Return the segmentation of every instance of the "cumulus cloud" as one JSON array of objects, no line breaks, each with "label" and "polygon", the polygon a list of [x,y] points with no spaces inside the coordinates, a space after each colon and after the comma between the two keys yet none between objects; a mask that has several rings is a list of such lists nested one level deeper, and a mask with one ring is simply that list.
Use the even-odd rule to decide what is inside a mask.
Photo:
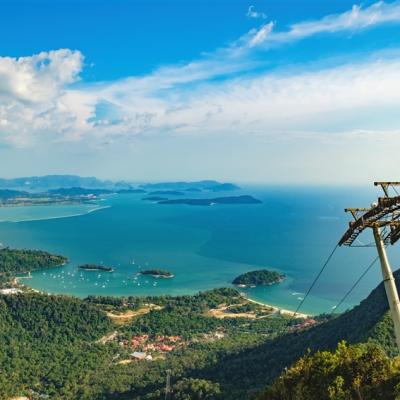
[{"label": "cumulus cloud", "polygon": [[[251,77],[241,73],[255,70],[258,65],[249,55],[253,48],[266,48],[269,43],[282,44],[324,32],[331,33],[353,29],[362,29],[379,24],[400,21],[400,3],[378,2],[365,9],[355,6],[346,13],[328,16],[318,21],[302,22],[291,26],[287,31],[275,32],[273,22],[264,24],[257,30],[253,30],[229,46],[190,63],[176,66],[162,67],[147,76],[126,78],[117,81],[91,84],[78,83],[84,64],[84,57],[79,51],[61,49],[21,58],[0,57],[0,145],[27,146],[42,142],[79,141],[85,140],[94,143],[106,143],[128,140],[137,135],[196,134],[229,133],[261,135],[301,134],[305,132],[366,131],[366,110],[383,113],[400,105],[400,59],[380,59],[326,69],[314,68],[309,72],[299,69],[291,74],[258,70]],[[393,131],[394,126],[387,122],[376,129]],[[338,123],[343,119],[343,127]]]},{"label": "cumulus cloud", "polygon": [[246,15],[248,18],[259,19],[266,19],[267,17],[267,15],[263,12],[256,11],[255,7],[252,5],[250,6],[249,7]]},{"label": "cumulus cloud", "polygon": [[79,101],[75,102],[73,93],[67,90],[68,85],[78,81],[83,67],[83,56],[80,52],[67,49],[61,49],[48,52],[42,52],[33,56],[16,58],[6,57],[0,57],[0,141],[7,143],[22,146],[33,142],[36,135],[52,135],[66,131],[73,132],[85,126],[89,111],[85,106],[86,93],[79,93]]}]

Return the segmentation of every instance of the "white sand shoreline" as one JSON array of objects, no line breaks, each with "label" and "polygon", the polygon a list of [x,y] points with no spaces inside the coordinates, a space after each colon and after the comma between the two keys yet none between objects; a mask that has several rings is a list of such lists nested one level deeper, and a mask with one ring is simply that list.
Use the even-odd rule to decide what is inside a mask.
[{"label": "white sand shoreline", "polygon": [[[275,306],[274,306],[270,304],[260,302],[252,299],[247,296],[242,294],[243,297],[247,300],[253,303],[272,308],[274,311],[286,316],[294,316],[295,312],[295,311],[290,310]],[[303,313],[296,313],[296,318],[301,318],[306,319],[311,317],[311,315]]]},{"label": "white sand shoreline", "polygon": [[54,216],[50,217],[43,217],[26,219],[12,220],[3,220],[5,219],[0,220],[0,223],[5,222],[13,223],[28,222],[39,221],[57,219],[67,218],[74,217],[82,216],[104,209],[111,208],[111,205],[107,205],[105,206],[101,206],[92,208],[87,211],[84,211],[80,213],[71,214]]}]

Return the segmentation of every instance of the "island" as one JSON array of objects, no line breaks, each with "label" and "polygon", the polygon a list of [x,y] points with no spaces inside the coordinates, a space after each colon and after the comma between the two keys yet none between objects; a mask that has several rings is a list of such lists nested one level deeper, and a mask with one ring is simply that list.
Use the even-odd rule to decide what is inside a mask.
[{"label": "island", "polygon": [[84,264],[80,266],[77,268],[89,271],[99,271],[108,272],[112,272],[115,270],[111,267],[103,266],[104,265],[88,264]]},{"label": "island", "polygon": [[214,192],[228,191],[239,190],[240,188],[240,187],[234,184],[230,183],[222,183],[211,187],[208,189]]},{"label": "island", "polygon": [[143,201],[151,201],[155,202],[166,201],[168,200],[168,198],[157,196],[150,196],[148,197],[142,198]]},{"label": "island", "polygon": [[121,194],[141,194],[146,193],[146,191],[142,189],[121,189],[116,192],[116,193]]},{"label": "island", "polygon": [[155,191],[148,193],[149,195],[154,196],[164,195],[167,196],[169,195],[174,196],[180,196],[184,195],[184,193],[179,191],[171,190],[159,190]]},{"label": "island", "polygon": [[197,206],[210,206],[216,204],[259,204],[263,202],[249,195],[242,195],[240,196],[234,196],[213,198],[197,199],[182,199],[164,200],[157,202],[160,204],[183,204]]},{"label": "island", "polygon": [[155,278],[173,278],[174,276],[171,272],[159,269],[149,269],[151,270],[146,270],[140,271],[140,274],[143,275],[149,275]]},{"label": "island", "polygon": [[221,182],[213,180],[203,180],[201,181],[186,181],[171,182],[149,183],[140,185],[139,188],[146,190],[158,191],[159,190],[183,191],[196,189],[196,191],[219,191],[236,190],[240,188],[232,183],[225,182]]},{"label": "island", "polygon": [[286,277],[285,275],[278,272],[264,269],[262,270],[250,271],[239,276],[234,279],[231,283],[240,287],[253,287],[261,285],[270,285],[282,282]]}]

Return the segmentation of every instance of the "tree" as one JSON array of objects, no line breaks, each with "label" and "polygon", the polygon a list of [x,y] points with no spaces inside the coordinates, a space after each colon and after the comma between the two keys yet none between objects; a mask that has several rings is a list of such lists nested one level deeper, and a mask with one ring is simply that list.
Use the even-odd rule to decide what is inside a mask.
[{"label": "tree", "polygon": [[218,383],[215,383],[208,380],[200,379],[188,378],[184,378],[176,383],[172,388],[173,398],[177,400],[212,400],[221,398],[221,391]]},{"label": "tree", "polygon": [[372,343],[360,345],[348,346],[342,341],[335,352],[324,351],[313,354],[308,353],[298,361],[282,375],[260,396],[258,400],[308,400],[312,399],[325,400],[395,400],[400,393],[400,375],[398,364],[387,356],[380,347]]}]

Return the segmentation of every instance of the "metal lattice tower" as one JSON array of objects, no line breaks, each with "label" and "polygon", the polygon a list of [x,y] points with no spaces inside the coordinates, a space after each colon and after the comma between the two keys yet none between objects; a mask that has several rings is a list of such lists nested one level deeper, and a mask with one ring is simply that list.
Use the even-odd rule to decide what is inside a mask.
[{"label": "metal lattice tower", "polygon": [[169,400],[171,391],[170,378],[171,374],[171,370],[169,369],[167,369],[166,385],[165,392],[165,400]]},{"label": "metal lattice tower", "polygon": [[[375,182],[374,186],[380,186],[384,192],[384,196],[379,198],[377,203],[372,204],[370,208],[349,208],[344,211],[350,212],[355,220],[349,223],[349,227],[339,242],[339,246],[352,246],[355,241],[361,233],[368,228],[372,229],[381,265],[383,280],[393,322],[397,346],[400,352],[400,302],[394,278],[388,259],[386,251],[386,245],[395,244],[400,238],[400,196],[394,187],[400,186],[400,182]],[[390,197],[390,191],[392,187],[396,193],[396,196]],[[388,233],[384,232],[388,229]]]}]

